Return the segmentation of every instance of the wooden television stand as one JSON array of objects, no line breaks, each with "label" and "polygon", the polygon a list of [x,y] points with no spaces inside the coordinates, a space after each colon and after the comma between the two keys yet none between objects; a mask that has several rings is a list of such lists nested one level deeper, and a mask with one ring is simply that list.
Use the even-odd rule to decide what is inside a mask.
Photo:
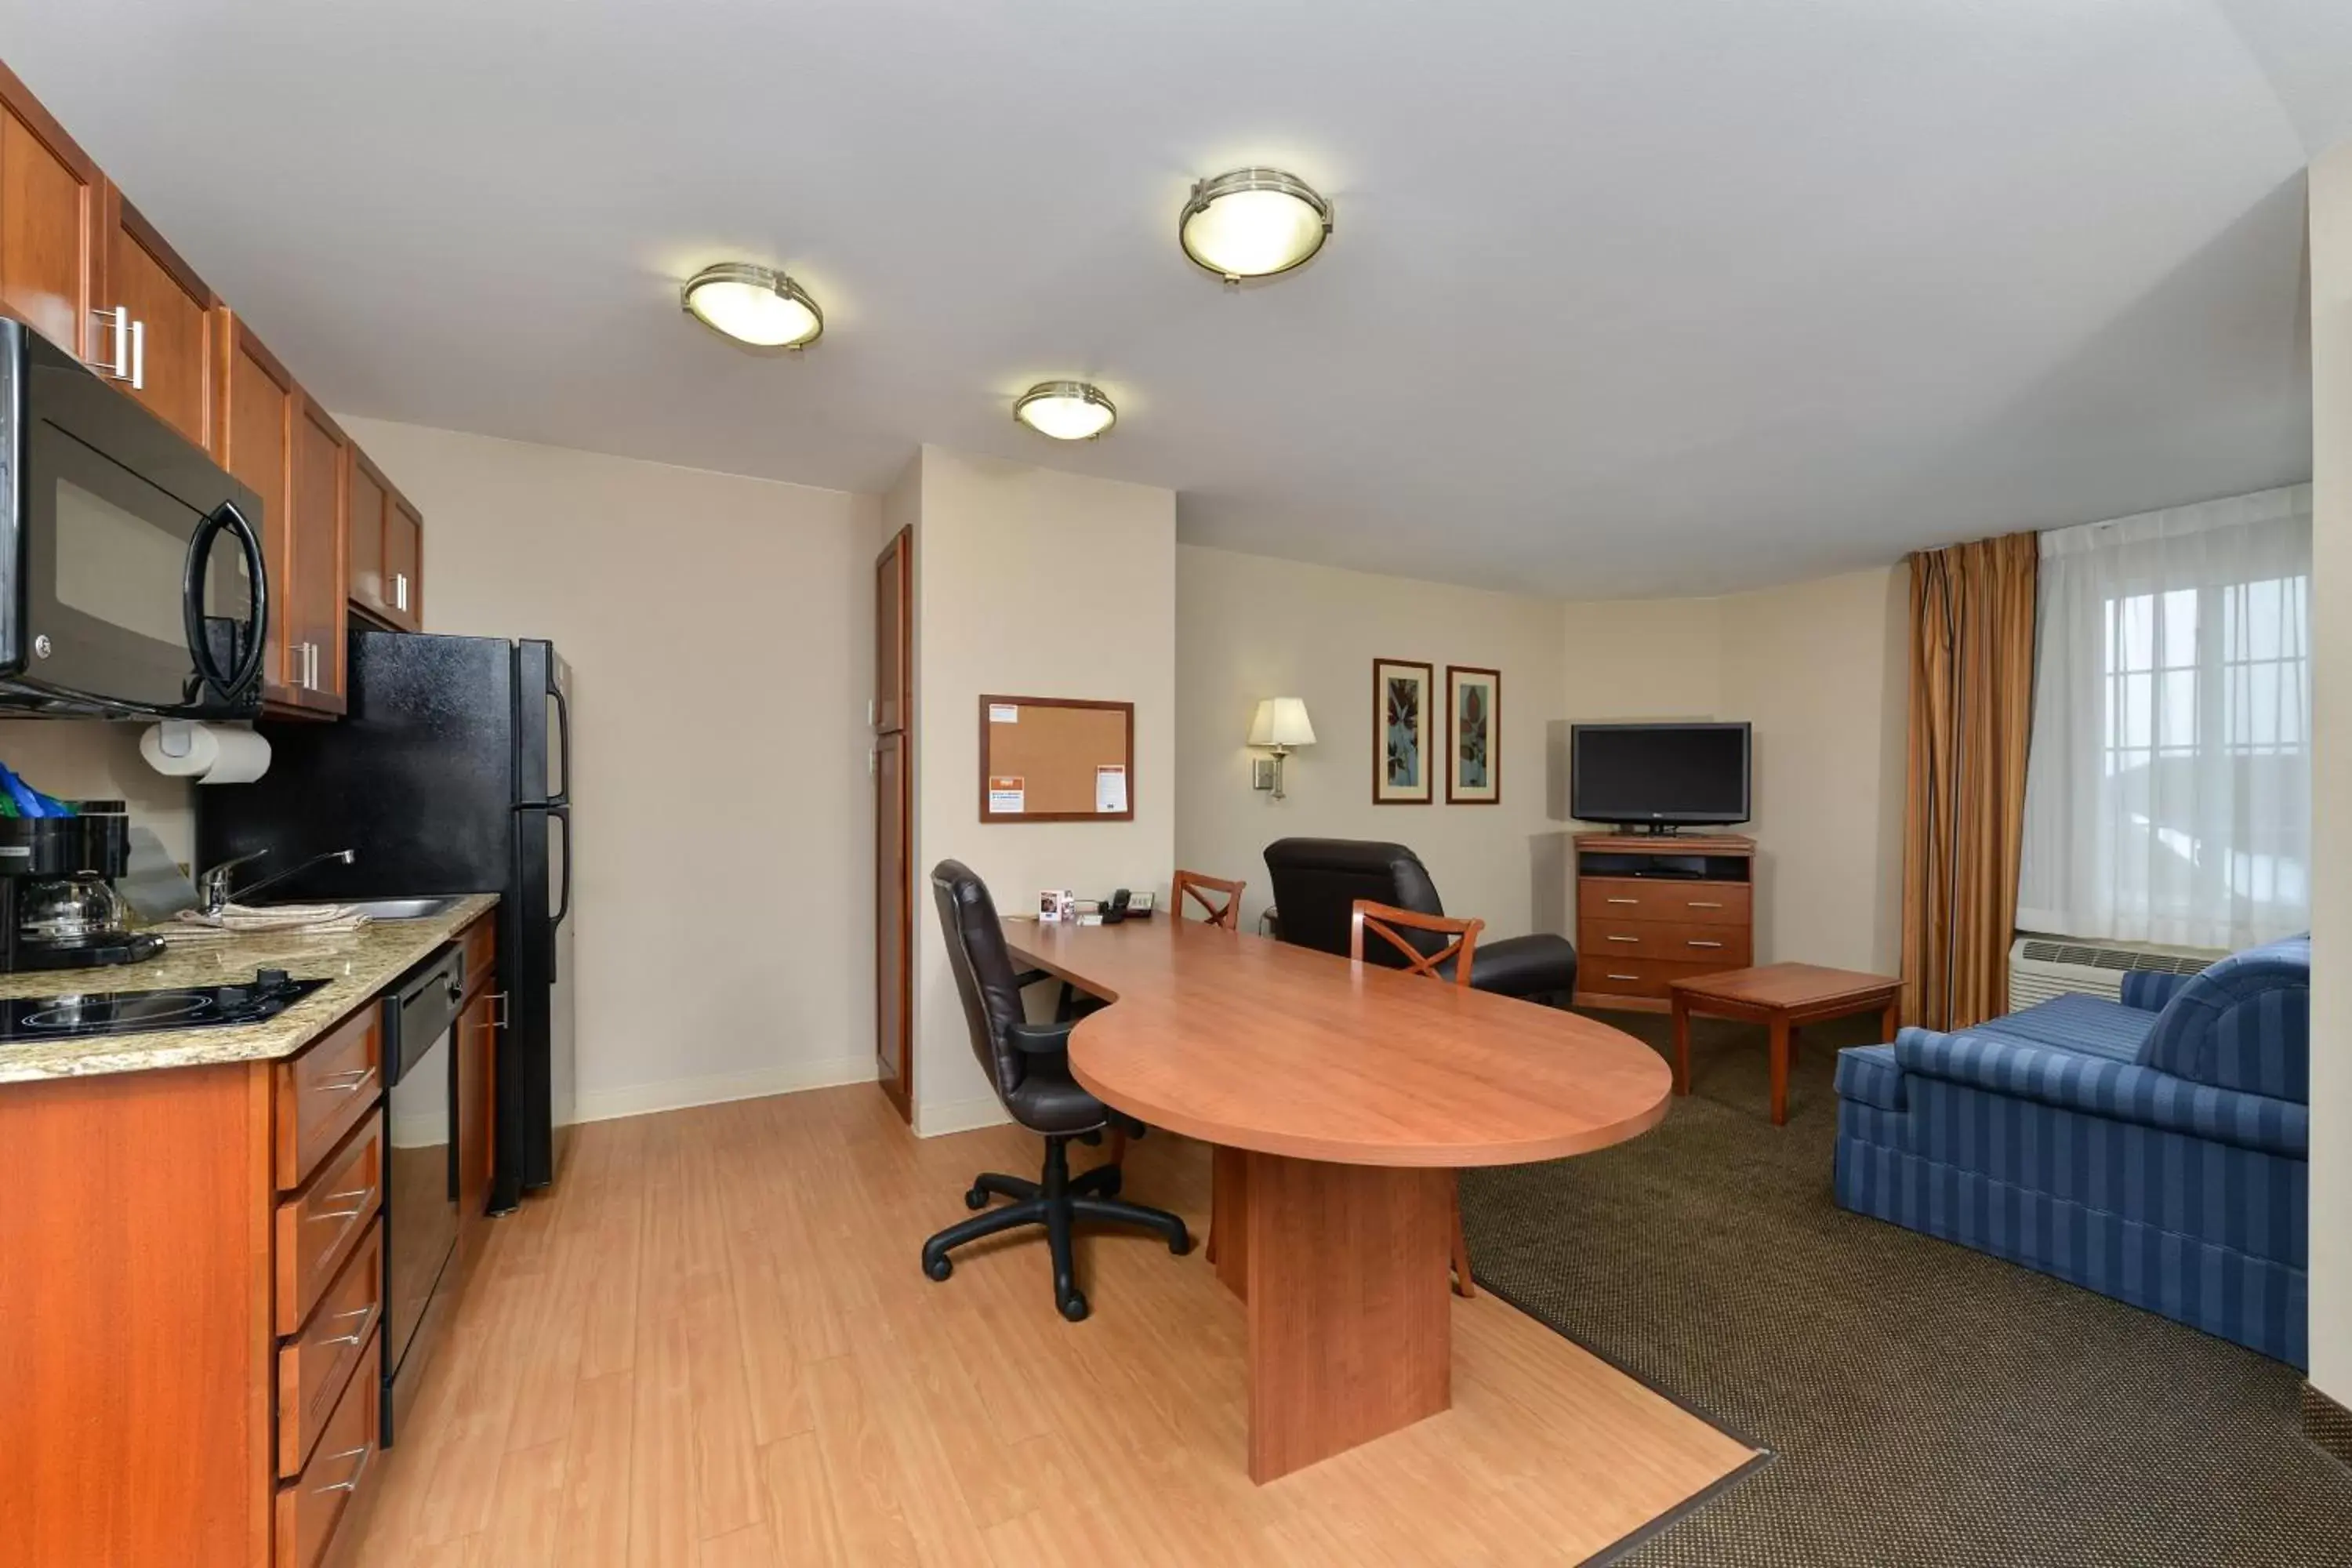
[{"label": "wooden television stand", "polygon": [[1669,1009],[1669,983],[1675,979],[1748,967],[1753,963],[1754,839],[1743,835],[1633,835],[1589,831],[1573,836],[1579,962],[1574,1003],[1579,1006],[1664,1013]]}]

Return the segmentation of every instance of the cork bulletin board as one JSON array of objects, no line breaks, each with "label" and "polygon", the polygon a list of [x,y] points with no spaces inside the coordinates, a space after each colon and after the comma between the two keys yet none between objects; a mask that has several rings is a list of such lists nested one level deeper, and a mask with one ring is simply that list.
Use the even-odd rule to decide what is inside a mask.
[{"label": "cork bulletin board", "polygon": [[1077,700],[984,695],[980,700],[981,751],[980,804],[982,823],[1105,821],[1134,820],[1134,726],[1132,703]]}]

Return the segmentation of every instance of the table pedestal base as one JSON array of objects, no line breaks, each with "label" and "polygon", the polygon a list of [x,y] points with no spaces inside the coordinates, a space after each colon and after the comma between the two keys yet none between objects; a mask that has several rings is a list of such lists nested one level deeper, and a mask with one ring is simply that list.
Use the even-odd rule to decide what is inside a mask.
[{"label": "table pedestal base", "polygon": [[1261,1484],[1450,1407],[1451,1362],[1448,1266],[1453,1221],[1453,1173],[1444,1169],[1336,1164],[1220,1147],[1215,1152],[1213,1210],[1219,1277],[1248,1303],[1249,1472]]}]

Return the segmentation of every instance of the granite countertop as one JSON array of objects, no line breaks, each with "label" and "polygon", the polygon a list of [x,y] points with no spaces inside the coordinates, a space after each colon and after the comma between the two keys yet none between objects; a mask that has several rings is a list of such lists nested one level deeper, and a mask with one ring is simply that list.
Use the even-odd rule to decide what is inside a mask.
[{"label": "granite countertop", "polygon": [[0,1040],[0,1085],[179,1067],[273,1059],[291,1056],[334,1026],[498,903],[498,894],[464,896],[448,912],[431,919],[372,922],[356,931],[330,935],[261,933],[177,944],[146,963],[92,970],[25,972],[0,975],[0,998],[167,989],[247,981],[259,967],[283,968],[294,979],[326,979],[331,983],[264,1022],[243,1026],[48,1040]]}]

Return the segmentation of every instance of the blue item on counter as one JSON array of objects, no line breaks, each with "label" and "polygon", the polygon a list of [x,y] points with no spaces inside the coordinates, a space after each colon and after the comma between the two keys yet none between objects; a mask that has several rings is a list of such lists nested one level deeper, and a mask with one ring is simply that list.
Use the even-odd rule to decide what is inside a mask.
[{"label": "blue item on counter", "polygon": [[24,817],[39,818],[77,816],[73,808],[65,803],[34,789],[4,763],[0,763],[0,792],[4,792],[16,809],[15,814]]}]

